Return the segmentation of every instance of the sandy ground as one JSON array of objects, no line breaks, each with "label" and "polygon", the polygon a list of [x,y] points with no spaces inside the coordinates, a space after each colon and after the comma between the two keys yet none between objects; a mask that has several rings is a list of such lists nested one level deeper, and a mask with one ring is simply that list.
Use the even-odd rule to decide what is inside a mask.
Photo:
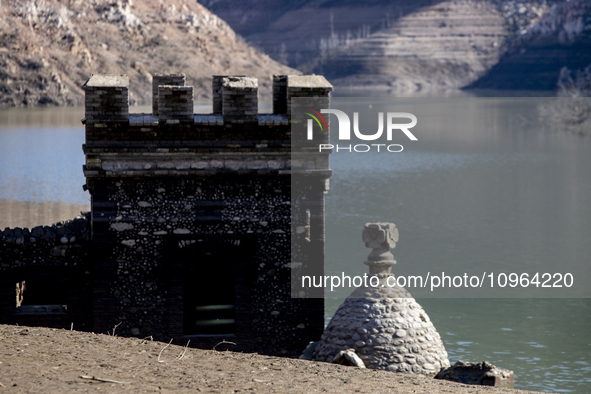
[{"label": "sandy ground", "polygon": [[191,349],[152,341],[65,330],[0,325],[0,393],[119,393],[124,392],[143,393],[198,392],[221,393],[309,393],[316,392],[339,393],[525,393],[531,394],[535,392],[465,385],[449,382],[331,364],[226,351]]}]

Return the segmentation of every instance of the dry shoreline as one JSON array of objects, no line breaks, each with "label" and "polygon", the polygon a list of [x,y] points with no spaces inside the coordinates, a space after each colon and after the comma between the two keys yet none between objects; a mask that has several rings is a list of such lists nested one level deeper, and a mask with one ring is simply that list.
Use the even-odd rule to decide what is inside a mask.
[{"label": "dry shoreline", "polygon": [[57,329],[0,325],[0,393],[118,393],[122,392],[145,393],[193,392],[226,393],[248,392],[265,393],[292,393],[331,392],[372,393],[524,393],[532,394],[536,392],[457,384],[450,382],[404,375],[383,371],[368,370],[325,363],[224,351],[192,349],[160,342]]}]

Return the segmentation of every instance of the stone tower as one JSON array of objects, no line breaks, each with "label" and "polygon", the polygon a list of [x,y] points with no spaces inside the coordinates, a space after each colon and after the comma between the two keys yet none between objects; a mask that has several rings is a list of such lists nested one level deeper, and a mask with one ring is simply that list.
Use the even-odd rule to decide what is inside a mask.
[{"label": "stone tower", "polygon": [[[292,231],[290,124],[288,115],[289,99],[293,97],[321,97],[328,104],[332,86],[321,76],[274,76],[273,114],[258,114],[258,79],[239,76],[214,76],[213,81],[213,113],[196,115],[193,110],[193,88],[185,85],[184,74],[157,75],[153,78],[153,113],[129,114],[127,75],[93,75],[84,86],[86,97],[86,133],[84,174],[91,197],[93,299],[92,326],[94,332],[106,332],[119,323],[116,333],[167,340],[173,338],[209,349],[224,339],[236,343],[230,349],[288,356],[298,355],[311,338],[318,337],[323,329],[324,303],[322,299],[291,299],[290,238]],[[304,200],[312,232],[310,255],[323,273],[324,251],[324,195],[329,175],[328,154],[312,152],[298,172],[309,174],[310,183],[296,199]]]},{"label": "stone tower", "polygon": [[372,249],[365,264],[370,266],[370,275],[379,278],[378,286],[358,287],[338,309],[322,335],[321,340],[315,350],[314,360],[331,362],[341,350],[353,349],[368,368],[433,376],[450,365],[446,351],[438,333],[426,313],[405,288],[397,287],[388,287],[387,278],[392,277],[391,266],[396,264],[390,249],[395,247],[398,237],[398,230],[393,223],[367,223],[363,232],[363,242]]}]

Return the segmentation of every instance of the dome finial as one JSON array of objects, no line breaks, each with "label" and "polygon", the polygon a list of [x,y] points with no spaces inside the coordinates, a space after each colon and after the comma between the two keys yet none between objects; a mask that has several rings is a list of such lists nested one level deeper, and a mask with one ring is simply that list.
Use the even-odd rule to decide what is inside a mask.
[{"label": "dome finial", "polygon": [[367,223],[363,231],[362,238],[366,246],[373,249],[368,256],[368,260],[364,263],[370,266],[370,273],[379,274],[389,274],[392,265],[396,264],[390,249],[394,248],[399,238],[398,228],[392,223],[383,223]]}]

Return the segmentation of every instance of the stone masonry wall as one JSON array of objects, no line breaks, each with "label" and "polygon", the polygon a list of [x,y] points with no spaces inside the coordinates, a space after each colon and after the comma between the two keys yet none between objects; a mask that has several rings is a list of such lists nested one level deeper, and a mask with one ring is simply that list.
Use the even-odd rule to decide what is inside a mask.
[{"label": "stone masonry wall", "polygon": [[153,78],[152,85],[152,111],[153,115],[158,116],[158,101],[159,97],[158,92],[159,86],[185,86],[186,78],[185,74],[155,74],[151,77]]},{"label": "stone masonry wall", "polygon": [[161,85],[158,88],[158,117],[159,121],[171,124],[177,124],[181,122],[193,122],[193,87]]},{"label": "stone masonry wall", "polygon": [[[237,328],[250,334],[236,337],[237,349],[249,351],[257,350],[275,354],[290,354],[293,344],[280,338],[298,338],[317,323],[304,310],[307,300],[290,301],[290,278],[289,241],[290,224],[289,177],[236,178],[231,176],[224,180],[215,182],[211,179],[173,180],[154,178],[147,187],[137,180],[131,179],[113,180],[108,199],[119,203],[116,209],[109,212],[94,211],[109,225],[109,234],[115,234],[111,258],[116,260],[114,279],[109,290],[112,301],[111,318],[106,327],[122,322],[117,332],[144,337],[150,335],[163,340],[184,335],[179,321],[170,322],[167,314],[176,307],[170,304],[169,298],[175,273],[170,271],[170,252],[166,248],[168,243],[193,242],[208,236],[242,240],[252,238],[254,253],[251,259],[257,263],[241,269],[245,288],[236,295],[245,298],[243,304],[237,299],[237,312],[247,318]],[[225,271],[220,267],[219,273],[196,286],[220,286],[225,280]],[[209,348],[219,342],[219,338],[191,340]],[[307,345],[300,340],[299,347]]]},{"label": "stone masonry wall", "polygon": [[[0,323],[28,325],[41,324],[52,327],[71,328],[72,323],[77,330],[90,330],[92,269],[89,263],[90,226],[89,215],[65,222],[58,223],[51,226],[39,226],[32,229],[22,228],[6,229],[0,232]],[[67,314],[39,315],[16,314],[16,282],[25,281],[26,288],[24,292],[23,305],[43,305],[50,304],[67,305]]]}]

